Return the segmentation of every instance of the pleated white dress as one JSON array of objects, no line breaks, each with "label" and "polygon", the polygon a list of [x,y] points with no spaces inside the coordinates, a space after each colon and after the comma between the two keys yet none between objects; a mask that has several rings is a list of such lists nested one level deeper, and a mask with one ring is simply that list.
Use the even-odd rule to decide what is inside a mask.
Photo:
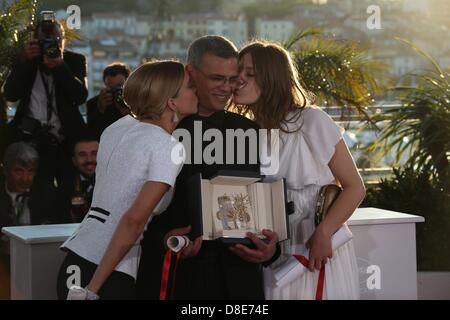
[{"label": "pleated white dress", "polygon": [[[288,201],[293,201],[295,206],[295,213],[289,216],[290,228],[290,239],[282,244],[282,256],[272,266],[264,268],[265,292],[267,299],[297,300],[314,299],[318,280],[319,271],[312,272],[306,271],[296,279],[283,287],[277,287],[272,280],[273,268],[279,266],[288,255],[304,253],[305,244],[314,231],[314,213],[320,187],[326,184],[334,183],[335,179],[328,165],[335,151],[336,144],[342,139],[342,129],[321,109],[314,107],[308,107],[302,111],[300,118],[293,123],[287,123],[286,127],[290,132],[300,127],[297,132],[287,134],[280,130],[279,149],[279,165],[278,172],[269,176],[269,179],[286,179]],[[358,269],[352,240],[333,252],[333,256],[325,266],[325,283],[323,295],[323,299],[359,299],[359,290]],[[267,161],[262,154],[262,161]],[[289,118],[296,114],[291,112]],[[264,166],[261,173],[265,173]]]}]

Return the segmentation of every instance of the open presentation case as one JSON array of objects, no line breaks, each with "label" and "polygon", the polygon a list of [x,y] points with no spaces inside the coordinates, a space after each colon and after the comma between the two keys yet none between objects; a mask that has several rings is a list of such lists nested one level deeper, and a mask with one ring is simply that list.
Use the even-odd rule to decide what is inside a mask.
[{"label": "open presentation case", "polygon": [[288,218],[286,207],[286,192],[284,179],[268,182],[262,181],[260,176],[253,173],[236,171],[223,171],[211,179],[202,179],[200,174],[193,176],[188,184],[188,209],[192,226],[191,239],[202,235],[204,240],[214,240],[219,239],[226,243],[236,243],[251,244],[250,240],[246,236],[246,232],[251,232],[263,239],[262,229],[269,229],[277,232],[280,242],[289,238]]}]

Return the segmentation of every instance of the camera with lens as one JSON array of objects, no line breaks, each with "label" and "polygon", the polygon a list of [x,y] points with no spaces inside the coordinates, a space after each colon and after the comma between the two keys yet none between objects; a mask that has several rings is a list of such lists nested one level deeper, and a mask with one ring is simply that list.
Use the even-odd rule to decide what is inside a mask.
[{"label": "camera with lens", "polygon": [[28,141],[35,147],[39,150],[51,148],[56,147],[61,143],[58,138],[53,132],[53,126],[49,125],[43,124],[38,120],[27,116],[24,116],[20,121],[18,128],[21,132],[21,135],[24,141]]},{"label": "camera with lens", "polygon": [[124,105],[123,94],[123,86],[116,86],[112,88],[111,87],[110,92],[112,96],[114,105],[117,107],[121,107]]},{"label": "camera with lens", "polygon": [[59,57],[61,53],[60,46],[60,41],[59,37],[55,33],[55,27],[57,27],[55,15],[54,11],[42,11],[41,14],[41,20],[40,20],[38,33],[39,37],[39,43],[41,50],[41,54],[49,57],[50,58],[55,58]]}]

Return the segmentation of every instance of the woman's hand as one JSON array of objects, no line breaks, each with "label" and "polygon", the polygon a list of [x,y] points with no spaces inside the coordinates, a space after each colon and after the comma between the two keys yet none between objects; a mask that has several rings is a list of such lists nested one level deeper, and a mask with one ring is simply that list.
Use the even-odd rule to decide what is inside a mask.
[{"label": "woman's hand", "polygon": [[78,286],[73,286],[68,290],[67,300],[98,300],[100,299],[98,295],[92,291],[87,288],[89,287],[83,288],[82,288]]},{"label": "woman's hand", "polygon": [[361,177],[350,153],[343,139],[341,139],[336,145],[334,154],[328,165],[336,180],[343,187],[343,191],[329,209],[325,218],[318,226],[306,245],[310,249],[308,269],[312,271],[315,269],[320,270],[323,265],[327,263],[328,258],[332,258],[332,250],[331,237],[350,217],[361,202],[365,194],[365,188]]},{"label": "woman's hand", "polygon": [[[201,247],[202,243],[202,236],[198,236],[194,241],[190,241],[189,245],[182,249],[181,252],[181,258],[184,259],[193,257],[197,255]],[[186,227],[173,229],[166,234],[163,241],[164,241],[164,246],[166,250],[168,250],[167,243],[168,238],[172,236],[182,236],[188,234],[191,230],[191,225]]]},{"label": "woman's hand", "polygon": [[306,247],[310,249],[309,256],[309,262],[308,268],[311,272],[315,269],[319,270],[327,263],[328,259],[332,257],[332,253],[331,234],[328,233],[319,225],[313,234],[307,242]]}]

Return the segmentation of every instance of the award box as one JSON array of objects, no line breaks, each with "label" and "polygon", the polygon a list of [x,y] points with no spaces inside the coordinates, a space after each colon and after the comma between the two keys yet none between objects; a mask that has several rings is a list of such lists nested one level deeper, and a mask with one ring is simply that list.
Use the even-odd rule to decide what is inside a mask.
[{"label": "award box", "polygon": [[253,232],[262,239],[266,239],[261,232],[264,229],[270,229],[278,234],[279,242],[289,238],[288,217],[286,207],[286,191],[284,179],[273,181],[264,181],[261,176],[251,172],[237,171],[221,171],[211,179],[203,179],[201,174],[194,175],[189,182],[188,189],[188,210],[192,226],[191,239],[202,236],[204,240],[214,240],[219,239],[225,243],[241,243],[251,245],[252,243],[246,236],[247,232]]}]

